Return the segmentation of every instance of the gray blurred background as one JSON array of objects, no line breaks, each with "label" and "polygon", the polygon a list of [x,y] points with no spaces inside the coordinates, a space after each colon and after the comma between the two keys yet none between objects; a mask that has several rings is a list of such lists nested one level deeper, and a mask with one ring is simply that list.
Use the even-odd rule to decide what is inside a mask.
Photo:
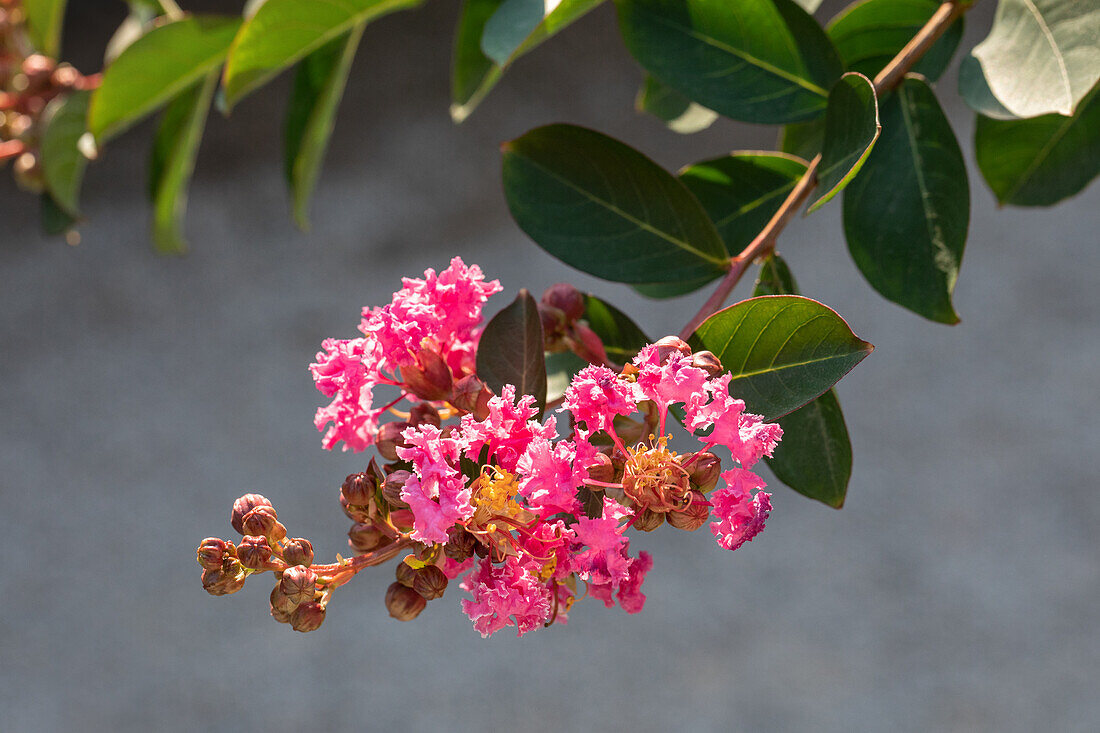
[{"label": "gray blurred background", "polygon": [[[954,329],[927,322],[881,299],[862,281],[845,251],[837,203],[789,227],[780,243],[805,293],[834,306],[877,351],[839,385],[856,455],[847,506],[839,513],[773,484],[775,508],[766,533],[731,556],[705,535],[665,531],[633,540],[656,555],[641,615],[581,603],[567,627],[482,641],[461,612],[457,587],[409,625],[388,619],[381,599],[392,571],[367,572],[337,594],[322,630],[303,636],[267,618],[268,581],[254,581],[237,595],[215,599],[202,592],[193,548],[206,535],[230,536],[228,506],[247,489],[270,496],[292,534],[312,538],[321,558],[347,551],[336,488],[366,457],[321,451],[311,415],[322,401],[306,369],[324,336],[353,336],[361,305],[383,303],[405,275],[464,256],[506,287],[494,310],[516,292],[568,279],[630,311],[654,336],[677,331],[705,295],[657,303],[570,271],[535,247],[511,221],[500,192],[498,143],[548,121],[583,123],[618,137],[672,168],[732,149],[773,147],[774,129],[725,123],[685,139],[631,110],[641,71],[626,54],[607,5],[520,62],[462,127],[448,120],[448,66],[457,2],[436,0],[420,10],[383,19],[367,28],[316,197],[311,234],[296,232],[289,218],[279,159],[286,78],[241,103],[230,120],[212,115],[199,159],[186,223],[193,250],[185,259],[162,259],[150,251],[144,184],[149,123],[112,144],[87,174],[83,242],[76,248],[38,234],[36,202],[0,175],[0,534],[7,552],[1,577],[7,600],[0,618],[0,731],[542,730],[1089,731],[1100,729],[1100,513],[1096,365],[1100,359],[1100,186],[1050,210],[998,209],[972,163],[972,118],[955,95],[953,68],[937,86],[971,165],[972,230],[955,301],[963,322]],[[88,1],[70,7],[67,55],[91,72],[122,3]],[[986,1],[968,18],[967,49],[986,33],[994,4]],[[237,12],[240,3],[183,3]]]}]

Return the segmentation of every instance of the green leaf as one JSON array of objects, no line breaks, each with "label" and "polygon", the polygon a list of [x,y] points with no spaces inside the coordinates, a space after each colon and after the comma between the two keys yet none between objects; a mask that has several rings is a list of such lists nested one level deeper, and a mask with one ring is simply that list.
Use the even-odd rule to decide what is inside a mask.
[{"label": "green leaf", "polygon": [[267,82],[279,73],[329,42],[349,32],[355,27],[390,13],[420,5],[422,0],[276,0],[267,0],[241,28],[233,41],[226,64],[224,81],[226,106],[231,107],[247,94]]},{"label": "green leaf", "polygon": [[801,158],[805,160],[810,160],[820,153],[823,145],[825,129],[825,119],[822,117],[812,121],[785,125],[781,130],[778,142],[778,146],[781,151]]},{"label": "green leaf", "polygon": [[601,340],[609,358],[621,364],[625,364],[634,358],[638,351],[650,341],[646,334],[623,312],[600,298],[589,294],[585,301],[585,311],[582,317]]},{"label": "green leaf", "polygon": [[972,50],[960,70],[960,90],[964,98],[976,111],[992,116],[1010,115],[1025,118],[1051,113],[1072,116],[1077,105],[1100,78],[1100,4],[1089,0],[999,0],[990,35]]},{"label": "green leaf", "polygon": [[677,179],[637,151],[616,140],[584,128],[560,124],[538,128],[503,146],[503,176],[505,193],[511,212],[521,228],[548,253],[585,272],[612,281],[635,283],[680,283],[718,278],[726,271],[727,257],[719,236],[700,204]]},{"label": "green leaf", "polygon": [[43,232],[50,236],[65,234],[77,223],[77,219],[60,207],[49,193],[43,192],[40,196],[40,221]]},{"label": "green leaf", "polygon": [[87,160],[78,147],[78,141],[86,132],[87,113],[90,93],[86,91],[77,91],[53,99],[46,108],[43,117],[44,132],[41,139],[40,156],[46,187],[55,203],[72,217],[80,217],[78,198]]},{"label": "green leaf", "polygon": [[309,229],[309,203],[317,181],[334,125],[336,112],[341,100],[350,68],[366,24],[359,24],[345,35],[335,39],[303,59],[297,66],[285,124],[285,173],[291,190],[295,220],[303,231]]},{"label": "green leaf", "polygon": [[710,350],[719,358],[725,370],[732,373],[731,394],[745,401],[750,412],[761,414],[768,420],[774,420],[795,410],[825,392],[873,350],[873,346],[855,336],[845,321],[828,307],[814,300],[795,295],[780,295],[751,298],[719,311],[702,323],[690,339],[693,348]]},{"label": "green leaf", "polygon": [[[540,16],[541,20],[533,25],[523,38],[515,32],[506,39],[498,34],[510,14],[506,11],[504,18],[494,20],[495,14],[510,3],[501,0],[466,0],[459,22],[455,41],[452,71],[452,105],[450,111],[454,122],[463,122],[496,84],[505,70],[521,56],[529,52],[600,4],[604,0],[562,0],[547,14]],[[483,49],[483,37],[489,33],[488,45],[498,60],[489,57]],[[532,4],[527,0],[512,0],[510,11],[519,4],[528,9]]]},{"label": "green leaf", "polygon": [[672,283],[640,284],[632,284],[631,288],[643,296],[656,299],[666,299],[681,296],[696,291],[713,280],[713,276],[706,276],[696,279]]},{"label": "green leaf", "polygon": [[808,213],[817,210],[847,186],[862,167],[880,133],[878,106],[873,83],[865,76],[852,72],[844,75],[831,90],[827,110],[821,162],[819,167],[816,193],[809,206]]},{"label": "green leaf", "polygon": [[616,0],[621,32],[630,52],[652,76],[703,106],[737,120],[762,123],[788,123],[814,118],[824,111],[829,88],[844,71],[831,43],[818,23],[791,0],[738,0],[734,3],[711,0]]},{"label": "green leaf", "polygon": [[161,13],[161,9],[158,3],[144,0],[128,0],[129,12],[127,16],[117,28],[108,41],[104,53],[104,65],[110,65],[127,47],[154,27],[154,21]]},{"label": "green leaf", "polygon": [[1072,117],[1051,114],[1024,120],[995,120],[979,115],[975,135],[975,149],[979,168],[1000,203],[1022,206],[1048,206],[1083,190],[1100,172],[1100,84],[1081,103]]},{"label": "green leaf", "polygon": [[954,324],[959,320],[951,301],[964,249],[969,217],[969,193],[965,164],[952,130],[930,87],[918,77],[907,77],[892,95],[885,98],[880,109],[883,132],[861,173],[845,190],[843,213],[845,234],[851,255],[870,284],[883,296],[933,321]]},{"label": "green leaf", "polygon": [[[859,72],[872,79],[893,59],[927,22],[942,4],[939,0],[860,0],[847,7],[828,24],[827,31],[839,54],[849,70]],[[948,65],[962,37],[963,23],[959,17],[914,65],[912,70],[933,82],[940,77]]]},{"label": "green leaf", "polygon": [[27,32],[35,49],[44,55],[56,58],[60,55],[60,43],[66,5],[66,0],[22,0],[21,6],[25,16]]},{"label": "green leaf", "polygon": [[150,161],[149,192],[154,208],[153,237],[157,251],[167,254],[183,254],[188,248],[182,232],[182,221],[187,207],[187,192],[208,112],[219,78],[216,68],[205,79],[181,94],[168,105],[159,124]]},{"label": "green leaf", "polygon": [[806,162],[800,158],[777,152],[744,151],[694,164],[681,171],[680,178],[702,204],[708,215],[715,224],[730,256],[735,256],[749,244],[776,212],[807,168]]},{"label": "green leaf", "polygon": [[490,320],[480,338],[477,354],[476,367],[478,377],[499,396],[505,384],[515,385],[517,396],[530,395],[535,396],[540,412],[545,408],[547,393],[547,371],[543,348],[543,334],[536,302],[526,289],[521,289],[513,302]]},{"label": "green leaf", "polygon": [[671,131],[681,134],[693,134],[709,127],[718,117],[717,113],[693,102],[686,97],[658,81],[651,76],[647,76],[645,81],[636,98],[635,105],[637,111],[648,113],[663,121]]},{"label": "green leaf", "polygon": [[[852,451],[848,431],[834,390],[830,389],[817,398],[778,420],[783,430],[783,438],[771,458],[764,458],[779,480],[801,494],[837,508],[843,505],[852,468]],[[761,267],[753,296],[769,295],[798,294],[797,287],[786,263],[778,255],[771,255]]]},{"label": "green leaf", "polygon": [[547,401],[551,403],[563,396],[574,375],[581,369],[588,366],[588,362],[571,351],[547,353],[545,357],[547,376]]},{"label": "green leaf", "polygon": [[222,64],[231,41],[240,23],[240,19],[215,16],[191,16],[156,27],[127,47],[105,71],[101,85],[91,98],[88,128],[99,142],[116,135],[205,78]]},{"label": "green leaf", "polygon": [[795,0],[799,6],[801,6],[806,12],[811,14],[815,12],[822,3],[823,0]]}]

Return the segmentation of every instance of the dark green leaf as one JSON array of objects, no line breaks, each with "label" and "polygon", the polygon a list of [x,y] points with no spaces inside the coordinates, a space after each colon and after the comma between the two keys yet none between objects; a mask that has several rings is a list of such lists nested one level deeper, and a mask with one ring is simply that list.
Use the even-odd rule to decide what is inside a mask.
[{"label": "dark green leaf", "polygon": [[635,150],[600,133],[569,125],[553,125],[535,129],[504,146],[503,174],[505,194],[512,213],[520,227],[550,254],[583,271],[609,280],[632,283],[677,283],[718,277],[725,272],[727,259],[721,240],[700,204],[677,179]]},{"label": "dark green leaf", "polygon": [[61,36],[65,12],[66,0],[21,0],[20,4],[25,15],[27,32],[35,49],[45,55],[55,58],[59,57]]},{"label": "dark green leaf", "polygon": [[831,89],[827,111],[821,163],[818,172],[818,186],[807,212],[815,211],[839,193],[856,175],[864,163],[880,133],[878,106],[873,84],[867,77],[857,73],[847,73]]},{"label": "dark green leaf", "polygon": [[187,192],[208,112],[220,76],[215,69],[202,81],[180,95],[169,104],[162,117],[156,135],[150,162],[149,191],[154,207],[153,238],[158,251],[167,254],[180,254],[188,250],[182,231],[182,221],[187,207]]},{"label": "dark green leaf", "polygon": [[778,143],[779,148],[782,152],[799,157],[805,160],[812,160],[822,149],[825,130],[825,118],[821,118],[807,122],[785,125],[781,130]]},{"label": "dark green leaf", "polygon": [[128,4],[130,9],[128,15],[116,29],[107,43],[104,53],[104,66],[110,65],[127,47],[154,27],[154,21],[161,13],[161,9],[158,3],[144,0],[129,0]]},{"label": "dark green leaf", "polygon": [[657,299],[667,299],[684,295],[696,291],[713,280],[713,276],[705,276],[697,279],[671,283],[643,284],[634,284],[630,286],[640,294],[647,297]]},{"label": "dark green leaf", "polygon": [[621,32],[630,52],[654,77],[698,103],[733,119],[763,123],[789,123],[816,117],[824,111],[828,90],[844,70],[831,43],[818,23],[791,0],[740,0],[728,3],[709,0],[616,0]]},{"label": "dark green leaf", "polygon": [[880,105],[883,132],[859,176],[845,190],[843,212],[846,238],[851,255],[870,284],[885,297],[931,320],[951,324],[959,322],[951,301],[963,253],[969,218],[969,192],[964,162],[952,130],[930,87],[918,77],[909,77]]},{"label": "dark green leaf", "polygon": [[476,366],[478,377],[499,396],[505,384],[515,385],[517,396],[530,395],[535,396],[540,411],[545,408],[547,393],[547,371],[543,348],[543,334],[536,302],[525,289],[521,289],[515,301],[490,320],[479,340]]},{"label": "dark green leaf", "polygon": [[701,203],[716,226],[730,256],[735,256],[749,244],[776,212],[807,168],[806,161],[783,153],[745,151],[694,164],[681,171],[680,178]]},{"label": "dark green leaf", "polygon": [[54,236],[66,233],[77,223],[77,219],[60,207],[49,193],[42,193],[40,197],[40,220],[42,229],[47,235]]},{"label": "dark green leaf", "polygon": [[100,142],[119,133],[205,78],[222,64],[231,41],[240,23],[240,19],[212,16],[190,16],[178,21],[156,27],[127,47],[105,71],[101,85],[91,98],[88,128]]},{"label": "dark green leaf", "polygon": [[[562,0],[521,38],[517,32],[506,38],[492,34],[491,20],[499,29],[505,24],[501,19],[493,20],[496,13],[508,4],[500,0],[466,0],[458,26],[455,42],[452,75],[452,98],[451,115],[455,122],[462,122],[476,107],[498,81],[505,69],[521,56],[529,52],[600,4],[604,0]],[[501,61],[495,61],[483,51],[483,37],[487,34],[493,35],[488,40],[490,48]],[[529,0],[519,0],[526,8],[530,5]],[[510,7],[518,5],[514,1]]]},{"label": "dark green leaf", "polygon": [[230,107],[250,92],[330,41],[347,33],[355,27],[390,13],[419,5],[422,0],[281,0],[267,0],[243,26],[233,41],[226,64],[225,75],[226,106]]},{"label": "dark green leaf", "polygon": [[46,187],[56,204],[72,217],[80,217],[78,199],[87,159],[78,147],[78,141],[87,132],[86,123],[90,92],[76,91],[67,95],[58,97],[50,102],[43,115],[44,132],[41,139],[40,156]]},{"label": "dark green leaf", "polygon": [[296,71],[285,124],[285,172],[292,193],[294,217],[300,228],[306,231],[309,227],[308,213],[310,200],[322,165],[334,124],[335,114],[341,100],[349,71],[365,26],[360,23],[345,35],[331,41],[306,57],[299,63]]},{"label": "dark green leaf", "polygon": [[817,301],[792,295],[758,297],[743,301],[716,313],[701,324],[689,341],[697,349],[706,349],[718,356],[725,370],[732,373],[731,394],[745,401],[750,411],[772,420],[792,412],[825,392],[873,350],[871,345],[855,336],[845,321],[833,311]]},{"label": "dark green leaf", "polygon": [[[846,8],[828,24],[827,31],[839,54],[849,70],[859,72],[872,79],[886,66],[927,22],[941,5],[940,0],[861,0]],[[940,77],[949,63],[962,37],[963,23],[961,18],[952,24],[936,42],[914,65],[913,71],[933,81]]]},{"label": "dark green leaf", "polygon": [[1001,204],[1025,206],[1047,206],[1080,192],[1100,171],[1100,84],[1081,103],[1072,117],[1051,114],[1024,120],[995,120],[979,115],[975,137],[975,148],[979,168]]},{"label": "dark green leaf", "polygon": [[651,342],[645,333],[624,313],[610,304],[592,295],[587,295],[583,318],[600,338],[610,359],[621,364],[629,362],[641,348]]},{"label": "dark green leaf", "polygon": [[588,362],[571,351],[564,351],[546,354],[547,386],[547,401],[551,403],[561,398],[576,372],[587,366]]},{"label": "dark green leaf", "polygon": [[663,121],[671,131],[681,134],[693,134],[709,127],[718,117],[717,113],[693,102],[685,96],[661,83],[651,76],[647,76],[642,88],[638,94],[635,104],[637,111],[648,113]]},{"label": "dark green leaf", "polygon": [[1078,103],[1100,79],[1100,4],[1092,0],[999,0],[990,35],[972,50],[960,70],[960,90],[965,100],[977,111],[990,116],[1001,117],[1005,114],[1025,118],[1051,113],[1072,116]]},{"label": "dark green leaf", "polygon": [[[812,401],[783,417],[778,421],[783,430],[783,438],[771,458],[764,458],[771,469],[781,481],[799,493],[839,509],[843,505],[852,466],[852,450],[846,425],[834,390],[830,389]],[[761,267],[753,296],[770,295],[797,294],[797,286],[786,263],[779,256],[771,255]]]}]

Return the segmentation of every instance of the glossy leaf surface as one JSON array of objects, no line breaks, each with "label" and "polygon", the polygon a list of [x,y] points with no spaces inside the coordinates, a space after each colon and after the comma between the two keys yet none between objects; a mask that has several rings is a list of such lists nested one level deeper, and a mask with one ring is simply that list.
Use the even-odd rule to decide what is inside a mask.
[{"label": "glossy leaf surface", "polygon": [[635,106],[638,111],[650,114],[664,122],[669,129],[680,134],[693,134],[709,127],[718,117],[717,113],[693,102],[685,96],[661,83],[648,75],[635,101]]},{"label": "glossy leaf surface", "polygon": [[857,73],[847,73],[840,79],[830,92],[825,124],[821,161],[817,173],[818,185],[811,197],[810,212],[819,208],[841,191],[859,172],[879,135],[881,128],[878,115],[878,106],[873,84],[868,78]]}]

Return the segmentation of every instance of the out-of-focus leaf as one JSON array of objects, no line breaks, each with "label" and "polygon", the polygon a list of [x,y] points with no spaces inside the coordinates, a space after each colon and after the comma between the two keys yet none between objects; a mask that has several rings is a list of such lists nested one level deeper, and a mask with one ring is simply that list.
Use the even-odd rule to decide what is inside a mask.
[{"label": "out-of-focus leaf", "polygon": [[66,0],[21,0],[20,4],[25,15],[27,31],[34,48],[45,55],[55,58],[59,56],[61,36],[66,6]]},{"label": "out-of-focus leaf", "polygon": [[827,110],[821,162],[818,171],[818,185],[807,211],[815,211],[839,193],[859,172],[876,141],[881,129],[878,116],[878,106],[873,84],[866,76],[853,72],[844,75],[831,90]]},{"label": "out-of-focus leaf", "polygon": [[824,140],[825,126],[825,119],[822,117],[812,121],[785,125],[781,130],[778,142],[778,146],[781,151],[801,158],[805,160],[810,160],[821,152]]},{"label": "out-of-focus leaf", "polygon": [[181,94],[168,105],[159,124],[150,161],[149,192],[154,207],[153,238],[157,250],[166,254],[183,254],[188,248],[181,229],[187,205],[187,192],[211,101],[219,80],[219,73],[215,68],[205,79]]},{"label": "out-of-focus leaf", "polygon": [[1080,192],[1100,173],[1100,84],[1080,103],[1073,117],[1051,114],[1024,120],[996,120],[979,115],[975,135],[975,149],[979,168],[1001,204],[1024,206],[1047,206]]},{"label": "out-of-focus leaf", "polygon": [[154,27],[154,20],[161,14],[161,9],[158,3],[147,0],[129,0],[128,4],[130,9],[129,13],[112,35],[106,46],[104,54],[104,65],[109,66],[127,47]]},{"label": "out-of-focus leaf", "polygon": [[76,91],[63,96],[57,97],[49,103],[42,118],[44,129],[40,147],[41,163],[47,189],[56,204],[72,217],[79,217],[79,194],[87,159],[78,147],[78,140],[87,132],[86,123],[90,92]]},{"label": "out-of-focus leaf", "polygon": [[858,338],[840,316],[823,304],[800,296],[781,295],[751,298],[717,312],[701,324],[689,341],[694,348],[710,350],[719,358],[724,369],[733,375],[730,387],[731,394],[745,401],[749,411],[773,420],[793,411],[824,393],[873,350],[872,345]]},{"label": "out-of-focus leaf", "polygon": [[610,280],[631,283],[681,283],[716,278],[726,271],[727,257],[717,231],[698,202],[677,179],[637,151],[620,142],[596,132],[571,125],[552,125],[538,128],[503,146],[504,188],[509,207],[519,226],[541,247],[568,264],[590,274]]},{"label": "out-of-focus leaf", "polygon": [[990,35],[974,48],[964,60],[960,72],[960,92],[973,109],[988,116],[1002,118],[1008,115],[1025,118],[1052,113],[1071,116],[1078,104],[1100,78],[1100,3],[1090,0],[999,0]]},{"label": "out-of-focus leaf", "polygon": [[583,318],[600,338],[610,359],[620,363],[630,362],[641,348],[650,342],[645,333],[635,324],[631,318],[614,306],[593,295],[586,295],[585,310]]},{"label": "out-of-focus leaf", "polygon": [[349,32],[355,27],[390,13],[419,5],[422,0],[281,0],[267,0],[240,29],[232,43],[226,63],[224,84],[226,107],[231,107],[247,94],[330,41]]},{"label": "out-of-focus leaf", "polygon": [[40,196],[40,221],[42,229],[47,235],[54,236],[66,233],[77,223],[77,219],[60,207],[49,193],[44,192]]},{"label": "out-of-focus leaf", "polygon": [[[941,5],[940,0],[859,0],[846,8],[829,23],[827,30],[848,70],[859,72],[872,79],[886,66],[927,22]],[[951,25],[928,51],[917,61],[912,70],[932,81],[940,77],[949,63],[962,37],[964,21],[960,18]]]},{"label": "out-of-focus leaf", "polygon": [[679,177],[702,204],[708,215],[715,224],[730,256],[735,256],[747,246],[776,212],[807,168],[806,162],[799,158],[778,152],[744,151],[694,164],[682,170]]},{"label": "out-of-focus leaf", "polygon": [[681,134],[693,134],[709,127],[718,117],[717,113],[693,102],[686,97],[658,81],[648,75],[636,99],[635,106],[638,111],[648,113],[663,121],[671,131]]},{"label": "out-of-focus leaf", "polygon": [[497,394],[501,394],[502,387],[507,383],[515,386],[517,394],[535,396],[540,412],[545,408],[547,395],[547,371],[543,348],[543,334],[536,302],[526,289],[521,289],[515,300],[490,320],[479,340],[476,368],[478,377]]},{"label": "out-of-focus leaf", "polygon": [[93,94],[89,111],[89,129],[100,143],[115,135],[176,97],[219,68],[224,60],[230,43],[240,24],[240,19],[215,16],[188,16],[183,19],[156,27],[127,47],[105,71],[101,85]]},{"label": "out-of-focus leaf", "polygon": [[823,0],[795,0],[799,6],[801,6],[806,12],[811,14],[815,12],[822,3]]},{"label": "out-of-focus leaf", "polygon": [[869,283],[883,296],[933,321],[954,324],[959,320],[951,301],[963,253],[969,218],[969,192],[964,162],[953,132],[929,85],[918,77],[910,76],[881,103],[882,134],[858,177],[845,189],[843,210],[844,228],[850,253]]},{"label": "out-of-focus leaf", "polygon": [[565,351],[546,354],[547,388],[547,400],[549,404],[563,396],[565,391],[575,374],[581,369],[588,366],[588,362],[571,351]]},{"label": "out-of-focus leaf", "polygon": [[763,123],[790,123],[817,117],[824,111],[829,89],[843,71],[839,58],[820,25],[792,0],[740,0],[730,3],[707,0],[616,0],[621,32],[630,52],[652,76],[703,106],[734,119]]},{"label": "out-of-focus leaf", "polygon": [[309,229],[309,204],[322,165],[350,68],[366,24],[359,24],[346,34],[331,41],[304,58],[298,65],[295,76],[285,124],[285,172],[291,191],[295,221],[302,230]]}]

